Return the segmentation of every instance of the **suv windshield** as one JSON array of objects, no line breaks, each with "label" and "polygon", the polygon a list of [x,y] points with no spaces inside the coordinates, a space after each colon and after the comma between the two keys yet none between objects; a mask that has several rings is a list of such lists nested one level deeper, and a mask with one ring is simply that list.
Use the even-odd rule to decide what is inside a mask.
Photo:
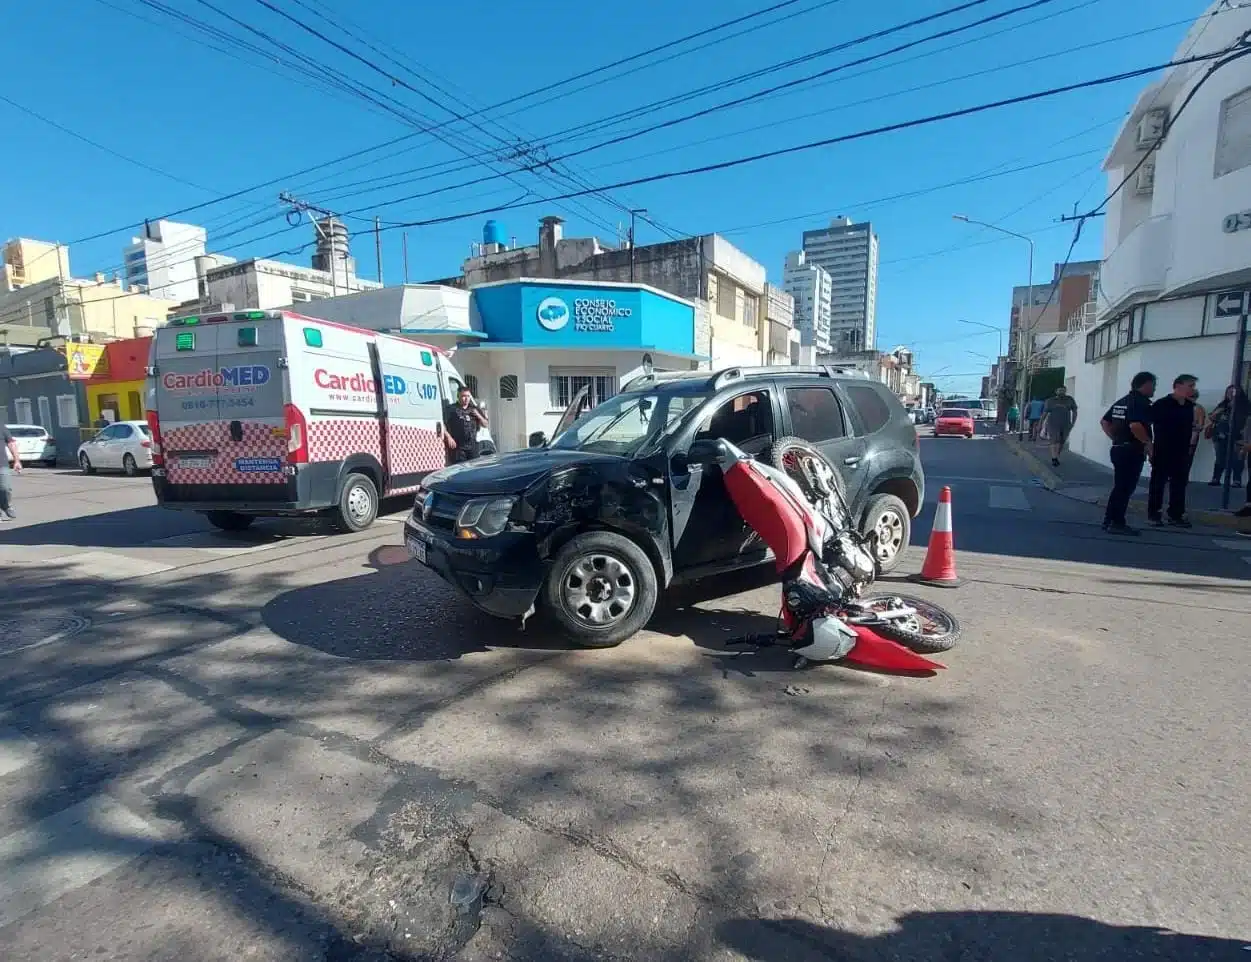
[{"label": "suv windshield", "polygon": [[575,450],[631,456],[655,442],[706,399],[707,394],[672,391],[657,392],[624,392],[606,400],[582,415],[551,442],[551,448],[563,450]]}]

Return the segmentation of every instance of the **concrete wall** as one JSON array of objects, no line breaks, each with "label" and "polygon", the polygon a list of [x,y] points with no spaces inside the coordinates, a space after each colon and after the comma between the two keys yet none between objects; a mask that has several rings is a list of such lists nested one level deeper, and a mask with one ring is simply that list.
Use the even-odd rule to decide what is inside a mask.
[{"label": "concrete wall", "polygon": [[[80,428],[87,411],[85,397],[80,382],[70,380],[65,371],[65,357],[51,348],[15,355],[0,352],[0,419],[9,424],[27,420],[20,401],[28,401],[30,406],[30,423],[41,424],[56,440],[60,460],[73,462],[80,439]],[[75,419],[63,424],[60,416],[63,412],[58,404],[58,397],[72,397]],[[39,400],[45,398],[45,407],[41,409]]]}]

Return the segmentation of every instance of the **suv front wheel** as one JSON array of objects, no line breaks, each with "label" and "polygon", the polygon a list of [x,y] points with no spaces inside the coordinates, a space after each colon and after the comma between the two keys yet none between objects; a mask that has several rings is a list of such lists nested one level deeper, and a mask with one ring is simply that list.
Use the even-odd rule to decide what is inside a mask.
[{"label": "suv front wheel", "polygon": [[880,494],[871,498],[867,504],[862,524],[862,531],[866,534],[877,533],[877,543],[875,552],[880,574],[890,572],[898,566],[909,543],[911,534],[911,517],[906,505],[900,498],[889,494]]},{"label": "suv front wheel", "polygon": [[658,583],[654,567],[645,552],[629,539],[613,532],[592,531],[575,536],[556,554],[542,592],[544,604],[561,629],[576,642],[590,648],[615,647],[642,629],[654,612],[658,596]]}]

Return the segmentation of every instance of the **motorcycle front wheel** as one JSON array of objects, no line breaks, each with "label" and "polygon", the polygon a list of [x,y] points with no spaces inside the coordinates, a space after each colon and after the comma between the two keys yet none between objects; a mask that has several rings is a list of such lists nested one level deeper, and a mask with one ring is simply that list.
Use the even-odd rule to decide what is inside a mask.
[{"label": "motorcycle front wheel", "polygon": [[820,505],[828,498],[832,498],[846,511],[845,486],[837,468],[812,444],[798,437],[783,437],[772,445],[769,456],[770,462],[789,476],[800,488],[811,504]]},{"label": "motorcycle front wheel", "polygon": [[[951,650],[960,639],[962,627],[955,616],[942,607],[921,598],[899,595],[878,595],[859,599],[858,605],[872,612],[879,613],[879,620],[869,621],[865,625],[882,637],[899,643],[919,654],[935,654]],[[881,614],[901,605],[915,610],[915,614],[902,618],[880,618]]]}]

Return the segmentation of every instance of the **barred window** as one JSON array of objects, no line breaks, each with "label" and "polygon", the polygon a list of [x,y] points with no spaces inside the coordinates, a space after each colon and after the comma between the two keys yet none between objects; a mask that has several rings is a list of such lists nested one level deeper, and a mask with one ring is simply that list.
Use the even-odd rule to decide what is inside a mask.
[{"label": "barred window", "polygon": [[550,401],[552,409],[564,410],[570,404],[574,396],[585,386],[589,386],[589,407],[593,407],[614,396],[617,391],[617,380],[615,371],[608,369],[577,369],[553,367],[549,369],[549,379]]}]

